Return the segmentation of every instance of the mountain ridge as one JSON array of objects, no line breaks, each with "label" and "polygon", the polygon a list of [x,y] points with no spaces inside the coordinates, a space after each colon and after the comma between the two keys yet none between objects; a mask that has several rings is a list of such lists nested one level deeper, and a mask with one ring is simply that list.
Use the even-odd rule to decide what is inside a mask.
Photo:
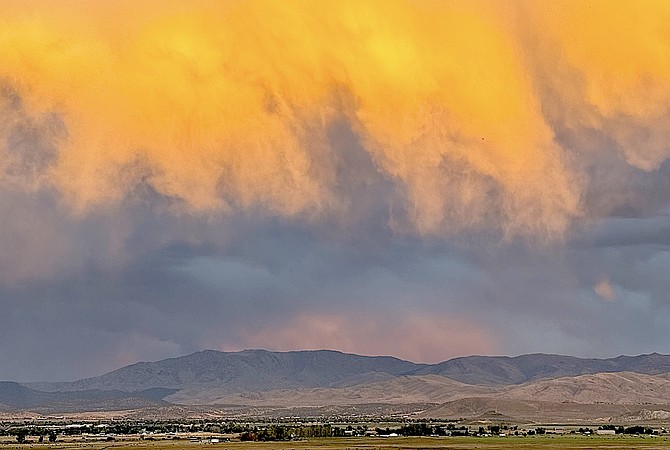
[{"label": "mountain ridge", "polygon": [[518,385],[537,380],[598,373],[631,372],[653,375],[670,372],[670,355],[654,353],[631,356],[622,355],[612,358],[582,358],[564,355],[537,353],[514,356],[485,356],[477,355],[457,357],[436,364],[416,363],[391,356],[367,356],[330,350],[310,350],[277,352],[260,349],[248,349],[236,352],[205,350],[152,362],[137,362],[98,376],[67,382],[29,382],[21,385],[45,391],[65,391],[98,389],[131,392],[153,388],[181,389],[194,385],[227,385],[229,390],[263,390],[305,387],[340,387],[368,382],[373,378],[381,379],[406,375],[440,375],[462,383],[482,386]]},{"label": "mountain ridge", "polygon": [[234,352],[222,352],[214,350],[205,350],[178,357],[152,362],[138,362],[101,375],[70,382],[46,383],[26,383],[25,386],[58,391],[101,389],[131,392],[155,387],[180,389],[195,385],[216,385],[225,384],[231,391],[325,386],[333,384],[345,385],[365,375],[384,374],[396,376],[422,368],[427,364],[414,363],[389,356],[365,356],[331,350],[318,350],[275,352],[259,349]]},{"label": "mountain ridge", "polygon": [[[251,411],[261,414],[301,407],[306,411],[359,409],[365,405],[387,405],[393,410],[410,410],[418,405],[429,414],[441,416],[452,414],[484,414],[491,405],[504,405],[509,416],[527,417],[541,405],[561,417],[577,417],[581,408],[587,413],[625,414],[629,405],[660,404],[655,410],[670,410],[670,387],[670,356],[656,353],[603,359],[541,354],[514,356],[477,356],[461,357],[435,364],[420,364],[388,356],[365,356],[329,350],[278,352],[257,349],[237,352],[204,351],[153,362],[139,362],[99,376],[70,382],[48,383],[30,383],[0,382],[0,404],[12,409],[55,411],[60,409],[75,410],[165,409],[210,407],[230,411]],[[595,404],[619,405],[606,408]]]},{"label": "mountain ridge", "polygon": [[531,381],[568,376],[574,376],[597,373],[620,372],[633,372],[653,375],[663,373],[670,372],[670,355],[664,355],[657,353],[644,354],[635,356],[627,356],[623,355],[612,358],[582,358],[571,356],[537,353],[514,356],[472,356],[458,357],[417,370],[414,374],[421,375],[432,374],[445,376],[452,379],[469,384],[484,385],[496,385],[521,384]]}]

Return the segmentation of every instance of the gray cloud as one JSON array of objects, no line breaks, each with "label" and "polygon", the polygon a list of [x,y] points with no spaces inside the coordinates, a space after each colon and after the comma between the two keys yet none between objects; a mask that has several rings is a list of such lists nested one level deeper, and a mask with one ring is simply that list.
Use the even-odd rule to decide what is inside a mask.
[{"label": "gray cloud", "polygon": [[[598,356],[670,350],[664,338],[670,332],[668,302],[668,221],[663,212],[663,171],[636,174],[641,182],[631,186],[622,178],[622,187],[630,190],[631,200],[650,197],[650,188],[659,199],[635,215],[585,222],[566,242],[535,248],[522,241],[501,242],[499,236],[483,233],[463,233],[448,240],[393,233],[389,226],[389,185],[361,157],[356,139],[346,127],[334,127],[333,137],[344,149],[340,197],[352,208],[344,223],[339,215],[317,221],[278,219],[259,211],[207,217],[171,213],[175,200],[161,196],[141,181],[120,206],[79,217],[69,215],[50,191],[27,193],[5,188],[0,197],[6,224],[1,238],[4,286],[0,291],[1,327],[0,379],[71,379],[100,373],[130,362],[173,356],[204,348],[238,349],[257,343],[250,336],[278,326],[291,327],[299,315],[367,317],[371,328],[379,319],[401,328],[404,318],[416,313],[444,319],[463,318],[492,336],[500,353],[513,354],[539,351]],[[594,290],[595,284],[606,279],[617,293],[615,301],[604,301]],[[426,357],[435,360],[454,355],[436,352]],[[147,172],[140,162],[129,170]],[[393,354],[394,341],[382,348]],[[352,163],[358,171],[345,170]]]}]

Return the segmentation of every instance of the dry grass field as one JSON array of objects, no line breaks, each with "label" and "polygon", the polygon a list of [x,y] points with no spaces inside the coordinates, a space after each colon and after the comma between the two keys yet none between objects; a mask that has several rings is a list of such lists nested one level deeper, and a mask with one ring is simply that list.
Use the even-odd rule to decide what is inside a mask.
[{"label": "dry grass field", "polygon": [[609,450],[626,449],[649,450],[670,448],[670,437],[644,437],[552,436],[533,437],[479,438],[474,437],[460,438],[434,438],[430,437],[402,438],[346,438],[332,439],[326,438],[284,442],[222,442],[218,443],[196,442],[185,440],[145,441],[134,439],[121,440],[114,442],[85,442],[81,440],[64,441],[53,444],[39,444],[35,443],[19,445],[6,440],[0,443],[0,447],[4,450],[50,449],[61,450],[103,449],[126,450],[193,450],[197,449],[254,450],[434,450],[499,450],[522,449],[557,450]]}]

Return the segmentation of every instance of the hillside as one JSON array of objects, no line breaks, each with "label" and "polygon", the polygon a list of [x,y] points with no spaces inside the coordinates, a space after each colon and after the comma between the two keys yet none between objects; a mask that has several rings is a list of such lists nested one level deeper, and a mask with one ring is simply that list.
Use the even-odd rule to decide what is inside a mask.
[{"label": "hillside", "polygon": [[622,356],[607,359],[585,358],[558,355],[536,354],[523,355],[515,357],[499,356],[472,356],[455,358],[447,361],[418,369],[414,374],[419,375],[433,374],[447,377],[467,384],[494,385],[521,384],[536,380],[608,372],[633,372],[647,374],[658,374],[670,372],[670,355],[662,355],[654,353],[649,355],[629,356]]},{"label": "hillside", "polygon": [[626,372],[618,373],[601,373],[537,381],[509,389],[498,395],[497,398],[520,399],[531,399],[539,401],[555,402],[602,403],[630,404],[659,403],[670,404],[670,381],[665,377]]},{"label": "hillside", "polygon": [[115,410],[133,408],[139,408],[166,405],[162,398],[173,393],[173,390],[159,389],[153,389],[131,393],[109,390],[93,390],[66,392],[44,392],[26,387],[14,382],[0,382],[0,404],[3,410],[18,410],[38,408],[44,411],[49,409],[62,412],[69,411],[94,410]]},{"label": "hillside", "polygon": [[262,350],[247,350],[239,352],[222,352],[209,350],[155,362],[143,362],[124,367],[104,375],[68,383],[43,383],[30,385],[45,390],[68,391],[98,389],[130,392],[157,387],[175,389],[182,389],[195,386],[208,386],[223,389],[227,392],[261,391],[307,387],[345,386],[351,383],[361,383],[380,375],[393,377],[422,368],[424,364],[417,364],[391,357],[370,357],[325,350],[288,352],[273,352]]},{"label": "hillside", "polygon": [[522,400],[487,398],[469,398],[456,400],[432,407],[420,412],[415,416],[425,418],[458,418],[470,420],[474,423],[483,423],[502,420],[510,422],[545,423],[581,423],[585,421],[601,423],[629,423],[644,420],[649,417],[654,417],[658,420],[670,412],[670,404],[633,405],[609,404],[598,403],[584,404],[568,402],[547,402],[532,400]]},{"label": "hillside", "polygon": [[223,389],[195,387],[182,390],[165,398],[169,402],[186,405],[243,404],[257,406],[307,406],[330,405],[352,405],[376,403],[394,404],[425,403],[438,403],[466,397],[491,395],[499,391],[494,388],[464,384],[445,377],[434,375],[402,376],[384,381],[365,383],[339,388],[309,388],[230,393]]}]

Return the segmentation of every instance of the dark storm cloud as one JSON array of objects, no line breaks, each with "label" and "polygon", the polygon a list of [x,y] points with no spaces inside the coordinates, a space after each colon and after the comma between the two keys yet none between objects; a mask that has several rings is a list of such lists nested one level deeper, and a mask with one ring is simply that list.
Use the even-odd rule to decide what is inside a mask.
[{"label": "dark storm cloud", "polygon": [[[435,316],[447,331],[450,317],[470,321],[498,346],[481,348],[503,353],[546,351],[591,356],[670,350],[662,337],[670,332],[667,300],[662,294],[667,291],[666,216],[652,214],[661,209],[661,201],[639,218],[616,218],[595,222],[575,234],[569,242],[537,249],[521,241],[503,242],[497,236],[473,232],[448,241],[393,234],[388,227],[389,186],[362,157],[355,137],[345,126],[334,126],[332,139],[343,146],[341,194],[353,211],[344,224],[338,216],[315,223],[281,219],[253,211],[209,219],[168,213],[176,200],[161,196],[141,181],[120,207],[75,219],[65,213],[53,195],[5,192],[2,203],[17,231],[0,242],[7,247],[21,236],[28,242],[31,230],[17,225],[22,223],[41,224],[36,236],[52,236],[37,245],[28,273],[19,271],[6,251],[0,261],[20,275],[0,291],[3,348],[0,357],[1,379],[69,379],[101,373],[127,363],[173,356],[204,348],[239,349],[256,345],[288,350],[295,339],[284,336],[284,347],[260,335],[265,331],[306,325],[295,318],[345,318],[355,324],[363,316],[371,333],[365,337],[372,342],[389,338],[374,327],[377,320],[402,328],[402,317]],[[605,302],[593,288],[604,279],[612,285],[617,299]],[[660,172],[650,173],[632,194],[646,198]],[[437,361],[456,354],[434,351],[421,357]],[[19,260],[28,261],[30,246],[22,245]],[[384,352],[394,354],[395,342],[389,342]],[[147,172],[139,162],[128,170]],[[355,159],[356,172],[344,170]],[[350,329],[336,328],[336,333],[354,333]],[[331,338],[333,345],[347,344]],[[442,348],[453,350],[446,340]]]}]

